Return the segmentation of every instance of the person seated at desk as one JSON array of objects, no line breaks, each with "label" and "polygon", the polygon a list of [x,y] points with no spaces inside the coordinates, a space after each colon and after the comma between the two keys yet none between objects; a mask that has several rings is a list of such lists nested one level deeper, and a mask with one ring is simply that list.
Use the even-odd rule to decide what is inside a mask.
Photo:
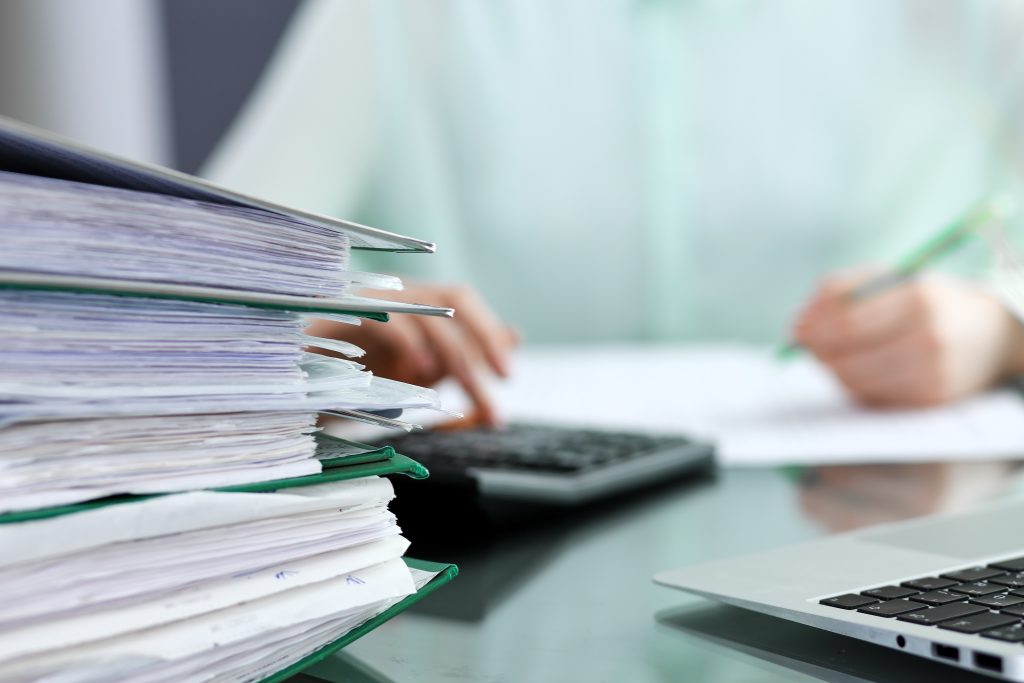
[{"label": "person seated at desk", "polygon": [[[206,171],[219,182],[260,196],[429,238],[441,246],[430,262],[374,255],[361,265],[422,281],[471,282],[479,291],[423,283],[401,296],[458,308],[455,324],[419,319],[333,330],[368,348],[381,374],[424,384],[451,374],[467,389],[488,422],[495,419],[473,357],[501,376],[517,339],[505,319],[533,343],[736,340],[772,344],[787,337],[784,323],[821,273],[887,255],[933,231],[1009,173],[1016,148],[976,121],[979,106],[991,108],[1010,80],[984,50],[1007,47],[1001,4],[974,8],[970,23],[953,6],[907,2],[865,4],[854,0],[812,6],[799,2],[515,2],[364,2],[308,2],[297,16],[264,79]],[[918,406],[953,400],[1024,369],[1021,328],[993,295],[962,280],[921,280],[856,305],[843,298],[860,276],[838,275],[819,287],[795,325],[793,336],[831,368],[857,399],[876,406]]]}]

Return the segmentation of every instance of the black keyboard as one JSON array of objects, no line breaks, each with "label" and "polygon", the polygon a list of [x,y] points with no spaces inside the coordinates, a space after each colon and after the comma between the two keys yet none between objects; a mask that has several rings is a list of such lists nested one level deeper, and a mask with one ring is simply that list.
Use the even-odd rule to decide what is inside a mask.
[{"label": "black keyboard", "polygon": [[656,437],[633,434],[522,424],[512,424],[503,429],[476,429],[415,433],[387,440],[395,450],[420,462],[430,469],[464,469],[473,467],[553,473],[578,473],[622,461],[644,457],[647,453],[672,446],[690,444],[688,439]]},{"label": "black keyboard", "polygon": [[824,599],[819,603],[829,606],[922,625],[1014,643],[1024,643],[1024,556],[990,564],[906,581],[898,585],[882,586],[857,593],[850,593]]},{"label": "black keyboard", "polygon": [[[565,499],[560,502],[579,502],[573,499],[593,498],[604,492],[636,486],[668,473],[689,471],[709,464],[713,452],[709,445],[678,436],[663,436],[530,424],[514,423],[500,429],[472,429],[413,433],[386,440],[397,451],[420,462],[428,468],[434,480],[477,479],[484,493],[496,493],[511,497]],[[600,485],[596,483],[602,471],[621,474],[619,480]],[[546,494],[531,495],[531,480],[545,490]],[[590,488],[570,496],[574,483]],[[564,496],[556,495],[557,480],[563,481]],[[532,480],[520,475],[535,475]]]}]

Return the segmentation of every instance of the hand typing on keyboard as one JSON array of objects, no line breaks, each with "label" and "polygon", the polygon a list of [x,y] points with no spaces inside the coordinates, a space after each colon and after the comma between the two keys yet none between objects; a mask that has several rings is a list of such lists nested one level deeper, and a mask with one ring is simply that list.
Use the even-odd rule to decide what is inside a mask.
[{"label": "hand typing on keyboard", "polygon": [[518,333],[499,319],[473,289],[467,287],[424,284],[411,286],[400,292],[373,292],[374,297],[453,308],[456,312],[454,320],[424,316],[393,316],[387,324],[366,320],[359,327],[318,319],[309,329],[311,335],[348,340],[367,351],[364,362],[371,371],[381,376],[422,386],[431,386],[449,376],[458,382],[471,400],[479,423],[488,426],[497,426],[500,418],[485,388],[485,376],[488,372],[507,378],[510,352],[520,343]]}]

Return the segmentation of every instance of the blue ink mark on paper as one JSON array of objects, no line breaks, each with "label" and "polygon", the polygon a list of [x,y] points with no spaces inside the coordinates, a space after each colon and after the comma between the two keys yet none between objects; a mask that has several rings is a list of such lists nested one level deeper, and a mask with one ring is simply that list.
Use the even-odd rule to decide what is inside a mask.
[{"label": "blue ink mark on paper", "polygon": [[365,580],[355,576],[349,575],[346,577],[346,581],[348,584],[361,585],[366,583]]},{"label": "blue ink mark on paper", "polygon": [[276,573],[275,578],[279,580],[284,580],[299,573],[298,571],[288,570],[283,570]]}]

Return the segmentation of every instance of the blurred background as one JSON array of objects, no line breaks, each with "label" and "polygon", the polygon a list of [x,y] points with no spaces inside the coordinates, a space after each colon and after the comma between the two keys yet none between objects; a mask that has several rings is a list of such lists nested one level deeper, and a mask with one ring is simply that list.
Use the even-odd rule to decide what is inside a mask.
[{"label": "blurred background", "polygon": [[[367,268],[400,269],[403,275],[472,283],[502,316],[538,342],[732,339],[770,344],[786,337],[794,314],[824,274],[858,262],[886,263],[994,187],[1021,187],[1022,5],[1006,0],[834,0],[823,2],[744,0],[622,0],[542,2],[303,2],[293,0],[5,0],[0,3],[0,113],[126,156],[199,173],[273,199],[436,241],[443,246],[438,259],[367,262]],[[278,53],[292,73],[263,91],[257,110],[290,105],[291,129],[274,127],[244,107],[279,47]],[[241,113],[243,125],[213,167],[206,163]],[[323,119],[354,132],[347,137],[327,134]]]},{"label": "blurred background", "polygon": [[83,4],[74,0],[5,0],[0,3],[0,114],[26,121],[91,145],[141,160],[168,165],[194,174],[237,114],[260,75],[301,0],[100,0]]}]

